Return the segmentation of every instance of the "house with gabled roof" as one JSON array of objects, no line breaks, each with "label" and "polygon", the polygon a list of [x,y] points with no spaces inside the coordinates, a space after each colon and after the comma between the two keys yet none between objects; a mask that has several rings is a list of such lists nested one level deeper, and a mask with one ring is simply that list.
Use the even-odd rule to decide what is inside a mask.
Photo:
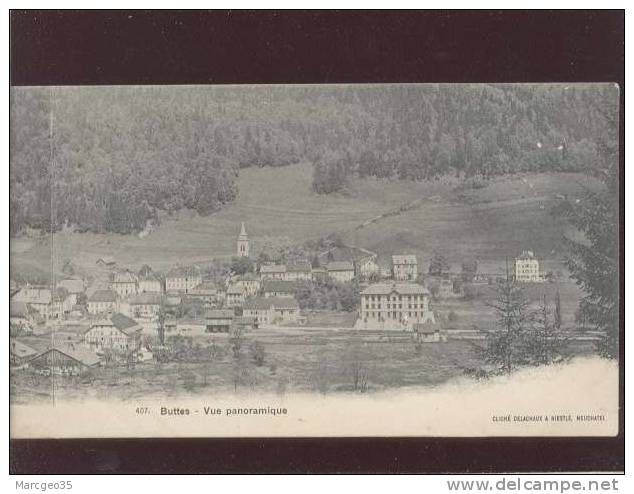
[{"label": "house with gabled roof", "polygon": [[215,284],[211,282],[204,282],[188,292],[187,296],[188,298],[197,300],[201,301],[204,305],[208,306],[212,306],[218,302],[222,297],[222,295]]},{"label": "house with gabled roof", "polygon": [[128,301],[129,311],[131,317],[141,319],[155,319],[159,314],[162,303],[162,295],[159,293],[145,292],[132,296]]},{"label": "house with gabled roof", "polygon": [[188,293],[202,283],[202,275],[199,267],[195,266],[177,266],[168,272],[165,278],[165,287],[166,291],[177,291],[183,293]]},{"label": "house with gabled roof", "polygon": [[34,309],[32,309],[24,302],[14,300],[10,300],[9,307],[9,326],[11,334],[27,334],[32,333],[34,324],[33,315]]},{"label": "house with gabled roof", "polygon": [[273,279],[284,280],[286,276],[286,264],[262,264],[259,271],[261,280],[269,279]]},{"label": "house with gabled roof", "polygon": [[124,298],[136,294],[138,290],[137,279],[137,275],[127,270],[123,270],[121,271],[117,271],[110,274],[110,289],[116,293],[119,297]]},{"label": "house with gabled roof", "polygon": [[394,280],[399,281],[416,281],[418,274],[418,265],[416,255],[392,255],[392,267]]},{"label": "house with gabled roof", "polygon": [[312,279],[312,267],[310,263],[306,261],[294,261],[286,264],[286,273],[283,279],[287,281],[310,280]]},{"label": "house with gabled roof", "polygon": [[84,293],[86,289],[86,286],[84,280],[80,278],[68,278],[61,280],[57,283],[57,287],[66,289],[70,294],[78,295]]},{"label": "house with gabled roof", "polygon": [[107,349],[121,352],[136,351],[139,346],[142,327],[135,320],[120,313],[116,313],[108,318],[95,321],[84,335],[84,344],[95,351],[102,351]]},{"label": "house with gabled roof", "polygon": [[139,276],[138,281],[138,293],[162,293],[163,290],[162,283],[158,276],[152,273],[147,274]]},{"label": "house with gabled roof", "polygon": [[226,307],[231,308],[242,307],[246,297],[243,287],[237,284],[232,284],[227,288],[226,295]]},{"label": "house with gabled roof", "polygon": [[264,297],[294,297],[297,289],[297,284],[292,281],[270,280],[264,280],[262,287],[262,293]]},{"label": "house with gabled roof", "polygon": [[68,342],[64,343],[56,343],[50,347],[30,359],[26,362],[30,368],[40,373],[71,376],[69,375],[78,375],[89,369],[100,365],[100,358],[94,351],[76,344]]},{"label": "house with gabled roof", "polygon": [[253,296],[257,294],[260,290],[261,286],[261,281],[259,277],[253,273],[245,273],[237,278],[235,284],[243,289],[245,296]]},{"label": "house with gabled roof", "polygon": [[376,260],[376,256],[367,256],[362,258],[355,262],[355,273],[362,279],[366,280],[373,276],[380,276],[381,269],[379,265]]},{"label": "house with gabled roof", "polygon": [[117,308],[117,298],[115,292],[110,290],[98,289],[88,299],[87,303],[88,313],[92,315],[95,315],[114,312]]},{"label": "house with gabled roof", "polygon": [[32,308],[45,319],[48,319],[55,316],[53,309],[53,295],[51,289],[48,287],[28,285],[22,288],[13,296],[12,300],[25,303]]},{"label": "house with gabled roof", "polygon": [[9,347],[10,353],[10,363],[13,365],[21,365],[38,354],[38,351],[30,346],[14,338],[10,338],[10,343]]},{"label": "house with gabled roof", "polygon": [[205,316],[206,332],[210,333],[219,332],[229,332],[235,316],[234,311],[230,309],[214,309],[206,311]]},{"label": "house with gabled roof", "polygon": [[299,305],[296,299],[288,297],[253,297],[246,301],[243,308],[243,315],[249,317],[253,317],[258,325],[269,325],[279,323],[297,322],[299,315]]},{"label": "house with gabled roof", "polygon": [[343,283],[352,281],[355,276],[354,264],[350,261],[330,261],[326,266],[326,270],[329,277],[335,280]]},{"label": "house with gabled roof", "polygon": [[253,318],[258,326],[272,324],[275,316],[273,308],[273,303],[271,298],[259,297],[254,297],[245,301],[243,308],[243,316],[249,317]]}]

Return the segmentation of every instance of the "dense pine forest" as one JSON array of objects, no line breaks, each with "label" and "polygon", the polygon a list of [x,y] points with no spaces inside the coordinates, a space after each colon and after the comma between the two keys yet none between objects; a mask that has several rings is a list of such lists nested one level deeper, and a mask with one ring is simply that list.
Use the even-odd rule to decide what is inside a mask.
[{"label": "dense pine forest", "polygon": [[189,208],[203,215],[215,212],[237,197],[236,177],[242,167],[285,166],[305,160],[314,164],[313,189],[317,194],[344,193],[350,178],[371,176],[407,180],[432,180],[448,174],[465,179],[486,179],[498,175],[535,171],[578,171],[601,175],[616,165],[613,151],[618,138],[614,125],[619,93],[614,85],[427,85],[297,86],[12,88],[11,97],[10,229],[14,236],[28,227],[50,231],[69,225],[79,231],[130,233],[140,231],[162,213]]}]

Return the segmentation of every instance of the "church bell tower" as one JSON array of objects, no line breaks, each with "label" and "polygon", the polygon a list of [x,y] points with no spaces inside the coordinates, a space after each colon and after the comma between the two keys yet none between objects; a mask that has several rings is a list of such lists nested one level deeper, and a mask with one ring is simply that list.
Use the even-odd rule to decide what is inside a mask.
[{"label": "church bell tower", "polygon": [[240,233],[238,237],[237,244],[237,256],[242,257],[249,257],[249,240],[246,231],[244,223],[242,221]]}]

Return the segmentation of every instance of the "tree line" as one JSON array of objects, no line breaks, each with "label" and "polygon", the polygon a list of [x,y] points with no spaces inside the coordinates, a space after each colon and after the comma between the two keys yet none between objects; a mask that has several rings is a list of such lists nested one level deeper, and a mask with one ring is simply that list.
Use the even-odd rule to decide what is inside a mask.
[{"label": "tree line", "polygon": [[236,176],[245,167],[282,166],[306,160],[314,164],[313,189],[321,195],[343,190],[351,176],[427,180],[447,174],[463,177],[487,177],[514,172],[544,170],[569,170],[599,173],[606,165],[601,141],[614,140],[605,116],[617,107],[616,89],[610,85],[437,85],[200,87],[16,88],[11,89],[11,159],[10,176],[11,234],[28,227],[51,231],[69,224],[81,231],[129,233],[143,230],[149,222],[159,221],[161,213],[188,208],[203,214],[213,213],[237,197]]}]

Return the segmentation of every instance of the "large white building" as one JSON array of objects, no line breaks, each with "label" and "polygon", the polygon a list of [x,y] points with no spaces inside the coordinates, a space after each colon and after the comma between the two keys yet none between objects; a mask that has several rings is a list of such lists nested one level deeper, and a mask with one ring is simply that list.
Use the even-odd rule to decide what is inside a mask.
[{"label": "large white building", "polygon": [[539,266],[539,262],[532,251],[523,251],[521,255],[515,259],[514,272],[515,280],[519,282],[540,282],[544,280],[540,275]]},{"label": "large white building", "polygon": [[413,283],[394,283],[377,283],[371,285],[361,292],[360,316],[356,328],[361,329],[411,330],[415,323],[435,322],[434,314],[429,307],[430,292],[423,286]]}]

